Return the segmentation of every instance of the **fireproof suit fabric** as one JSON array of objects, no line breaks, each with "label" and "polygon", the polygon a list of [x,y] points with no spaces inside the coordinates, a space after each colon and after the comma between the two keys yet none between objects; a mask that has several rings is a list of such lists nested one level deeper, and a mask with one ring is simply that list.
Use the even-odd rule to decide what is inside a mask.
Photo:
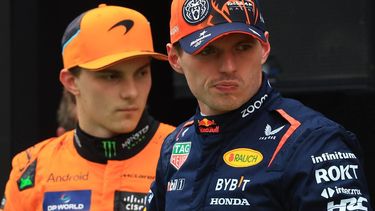
[{"label": "fireproof suit fabric", "polygon": [[74,136],[74,132],[70,131],[59,137],[49,139],[38,144],[16,155],[12,162],[13,167],[6,187],[4,211],[57,210],[80,210],[101,211],[124,210],[139,210],[144,208],[146,196],[149,190],[151,182],[154,180],[157,161],[161,145],[166,136],[172,131],[174,127],[161,123],[149,142],[139,153],[129,159],[121,160],[108,160],[107,164],[92,162],[82,157],[77,151],[73,143]]},{"label": "fireproof suit fabric", "polygon": [[266,211],[317,211],[372,210],[368,188],[363,168],[360,146],[355,136],[341,126],[294,100],[284,98],[270,86],[264,75],[262,86],[256,95],[240,108],[229,113],[216,116],[201,116],[199,109],[189,121],[177,127],[175,131],[168,136],[162,147],[157,169],[156,179],[151,188],[147,210],[186,211],[184,210],[207,211],[247,210]]}]

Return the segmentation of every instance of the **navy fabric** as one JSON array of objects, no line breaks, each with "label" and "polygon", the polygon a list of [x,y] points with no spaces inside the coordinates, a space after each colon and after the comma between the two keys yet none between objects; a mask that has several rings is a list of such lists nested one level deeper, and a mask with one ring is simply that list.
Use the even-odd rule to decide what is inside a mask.
[{"label": "navy fabric", "polygon": [[[219,211],[236,210],[276,211],[291,210],[311,211],[324,210],[336,211],[351,210],[372,210],[370,201],[368,188],[363,168],[361,150],[359,143],[355,135],[345,129],[341,126],[295,100],[284,98],[270,86],[264,74],[262,87],[254,97],[240,108],[227,114],[216,116],[201,116],[199,109],[191,119],[191,124],[182,124],[167,138],[163,144],[157,169],[156,179],[152,186],[147,210],[164,210],[168,211],[191,210]],[[176,151],[178,144],[185,147],[186,160]],[[278,151],[278,145],[282,140],[286,141]]]}]

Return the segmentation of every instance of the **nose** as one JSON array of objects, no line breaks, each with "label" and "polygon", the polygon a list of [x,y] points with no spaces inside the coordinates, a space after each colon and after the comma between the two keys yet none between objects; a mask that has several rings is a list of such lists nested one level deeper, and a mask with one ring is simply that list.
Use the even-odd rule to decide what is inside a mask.
[{"label": "nose", "polygon": [[129,99],[136,98],[138,95],[138,91],[134,80],[130,79],[126,80],[123,80],[120,86],[121,86],[120,91],[120,97],[124,99]]},{"label": "nose", "polygon": [[219,58],[219,62],[221,62],[220,68],[220,72],[230,73],[236,71],[236,61],[235,54],[234,54],[231,52],[223,52],[220,59]]}]

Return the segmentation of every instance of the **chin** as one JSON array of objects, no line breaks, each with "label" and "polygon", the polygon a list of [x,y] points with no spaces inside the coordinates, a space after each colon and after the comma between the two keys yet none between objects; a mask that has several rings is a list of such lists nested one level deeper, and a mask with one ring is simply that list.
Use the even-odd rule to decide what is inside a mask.
[{"label": "chin", "polygon": [[130,124],[127,125],[122,127],[121,131],[123,132],[121,133],[129,133],[134,131],[136,127],[136,125],[128,125]]},{"label": "chin", "polygon": [[114,133],[118,134],[129,133],[133,131],[136,128],[137,124],[134,124],[133,121],[124,121],[117,124],[113,124],[109,127]]},{"label": "chin", "polygon": [[218,109],[222,110],[226,110],[228,111],[233,110],[241,106],[242,105],[242,101],[237,98],[225,97],[218,100],[214,100],[212,104],[216,106]]}]

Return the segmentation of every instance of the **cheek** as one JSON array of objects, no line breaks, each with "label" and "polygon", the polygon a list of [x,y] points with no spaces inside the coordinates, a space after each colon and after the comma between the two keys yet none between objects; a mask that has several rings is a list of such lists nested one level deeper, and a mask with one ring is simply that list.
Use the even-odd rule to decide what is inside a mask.
[{"label": "cheek", "polygon": [[185,74],[186,80],[190,89],[192,93],[196,96],[201,92],[204,90],[204,84],[205,76],[202,74],[198,74],[194,72],[185,72]]},{"label": "cheek", "polygon": [[260,52],[254,52],[254,53],[247,55],[238,61],[237,60],[237,64],[241,64],[240,67],[242,69],[250,69],[250,72],[256,72],[260,69],[262,68],[262,56]]},{"label": "cheek", "polygon": [[151,83],[150,85],[144,86],[141,88],[140,92],[142,96],[145,96],[143,97],[147,100],[148,97],[151,89]]},{"label": "cheek", "polygon": [[143,98],[147,98],[151,89],[152,83],[152,79],[150,78],[148,78],[139,82],[137,87],[138,91],[143,97]]},{"label": "cheek", "polygon": [[105,107],[109,100],[108,101],[109,95],[111,93],[107,93],[103,91],[98,90],[98,91],[91,90],[87,90],[82,97],[86,104],[88,105],[85,105],[89,107],[92,109],[96,109],[96,108],[101,110],[104,106]]},{"label": "cheek", "polygon": [[217,69],[215,65],[218,63],[211,62],[207,62],[207,60],[204,64],[203,62],[196,59],[193,59],[190,58],[186,59],[182,59],[181,62],[181,66],[183,67],[182,71],[185,76],[187,82],[192,92],[194,93],[201,91],[204,87],[203,88],[205,81],[207,81],[212,75],[211,70],[213,70]]},{"label": "cheek", "polygon": [[152,86],[152,78],[150,74],[150,77],[147,77],[145,83],[143,83],[144,85],[144,89],[148,91],[147,92],[148,94]]},{"label": "cheek", "polygon": [[112,86],[112,87],[101,86],[96,83],[90,83],[91,86],[87,86],[82,89],[81,88],[81,93],[83,100],[85,100],[90,106],[94,106],[97,105],[98,107],[108,102],[115,95],[117,95],[118,91],[117,87]]}]

